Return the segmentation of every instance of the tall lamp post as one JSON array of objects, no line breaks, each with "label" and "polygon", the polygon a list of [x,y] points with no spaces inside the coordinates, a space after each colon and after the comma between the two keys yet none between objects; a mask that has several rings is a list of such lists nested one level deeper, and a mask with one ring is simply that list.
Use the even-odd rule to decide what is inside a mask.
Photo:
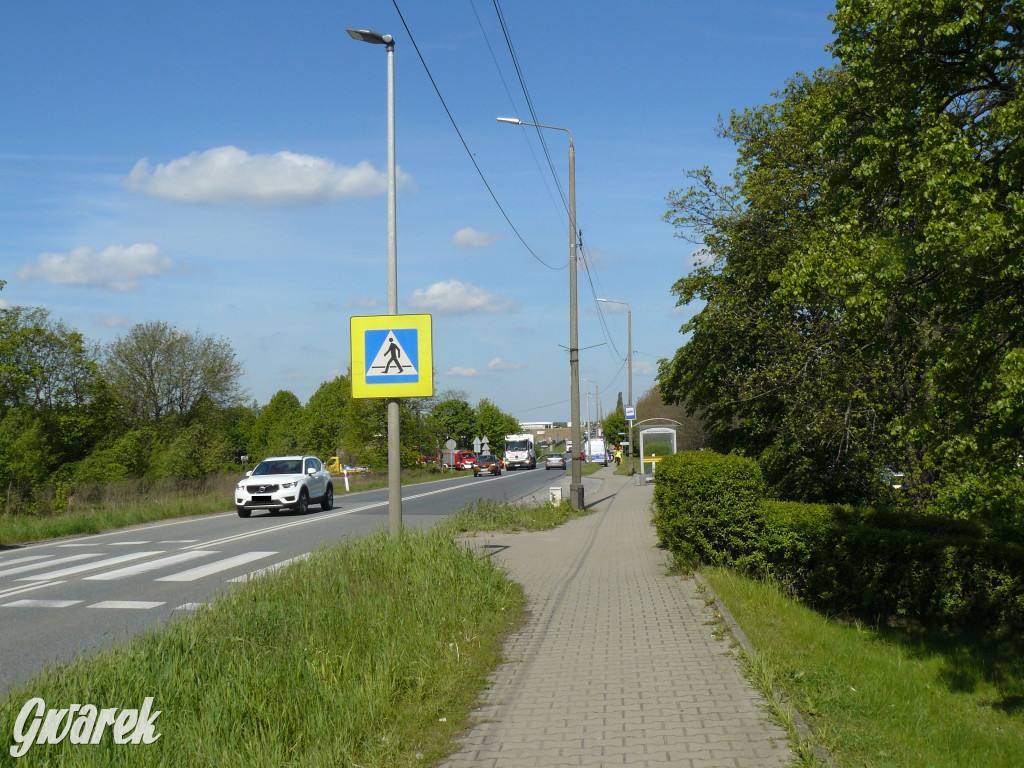
[{"label": "tall lamp post", "polygon": [[[627,306],[627,351],[628,383],[628,405],[636,407],[633,401],[632,384],[632,353],[631,330],[631,307],[628,302],[600,298],[596,301],[607,303],[622,304]],[[629,438],[629,474],[633,474],[633,454],[634,456],[632,429],[633,429],[633,420],[628,422]]]},{"label": "tall lamp post", "polygon": [[[387,56],[387,98],[388,166],[387,170],[388,202],[388,259],[387,268],[388,290],[388,315],[398,315],[397,272],[396,188],[395,125],[394,52],[394,38],[390,35],[382,35],[373,31],[348,28],[348,33],[354,40],[386,46]],[[389,531],[394,535],[402,529],[400,414],[398,399],[390,398],[387,404],[388,426],[389,519]]]},{"label": "tall lamp post", "polygon": [[[515,125],[536,127],[563,131],[569,134],[569,220],[570,254],[569,272],[570,288],[570,339],[571,431],[574,448],[582,446],[580,424],[579,361],[577,302],[577,246],[575,183],[575,154],[572,133],[568,128],[556,126],[524,122],[517,118],[506,118],[498,117],[497,121]],[[570,505],[573,510],[580,510],[584,508],[584,491],[582,481],[582,469],[580,461],[571,461]]]}]

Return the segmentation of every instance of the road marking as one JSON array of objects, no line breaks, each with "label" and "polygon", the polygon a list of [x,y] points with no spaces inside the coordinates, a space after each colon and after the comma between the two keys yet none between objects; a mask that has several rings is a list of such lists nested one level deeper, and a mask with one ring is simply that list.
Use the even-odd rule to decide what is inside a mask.
[{"label": "road marking", "polygon": [[162,554],[163,550],[138,552],[106,559],[55,571],[21,578],[17,581],[38,581],[54,579],[87,571],[94,570],[155,555]]},{"label": "road marking", "polygon": [[56,545],[60,548],[72,548],[93,547],[101,546],[102,542],[92,542],[90,543],[71,543]]},{"label": "road marking", "polygon": [[80,600],[53,600],[31,599],[24,599],[4,604],[3,607],[30,607],[53,608],[63,608],[83,602]]},{"label": "road marking", "polygon": [[255,571],[250,572],[238,577],[227,580],[231,583],[245,582],[263,575],[280,569],[294,562],[308,559],[312,553],[306,553],[285,560]]},{"label": "road marking", "polygon": [[88,553],[63,557],[41,563],[35,563],[31,565],[25,565],[0,571],[0,576],[4,576],[19,573],[46,568],[61,564],[85,559],[99,557],[99,553]]},{"label": "road marking", "polygon": [[156,543],[159,544],[179,544],[194,543],[200,540],[196,539],[179,539],[177,540],[162,540]]},{"label": "road marking", "polygon": [[197,602],[187,602],[175,608],[175,610],[186,611],[195,611],[205,606],[205,603]]},{"label": "road marking", "polygon": [[[327,520],[340,516],[344,516],[367,510],[389,506],[389,502],[387,499],[351,509],[326,513],[322,512],[303,519],[233,535],[209,541],[194,545],[194,548],[210,547],[270,533],[285,529]],[[456,485],[449,485],[443,488],[409,496],[403,498],[403,502],[410,501],[434,495],[460,490],[465,490],[470,483],[460,483]]]},{"label": "road marking", "polygon": [[52,581],[28,586],[14,587],[3,590],[0,590],[0,598],[5,598],[47,587],[63,584],[65,581]]},{"label": "road marking", "polygon": [[114,580],[147,572],[171,565],[192,560],[209,555],[217,555],[219,551],[199,550],[192,550],[133,565],[107,572],[86,577],[85,580]]},{"label": "road marking", "polygon": [[112,609],[146,610],[161,606],[165,602],[133,601],[103,601],[87,606],[91,608]]},{"label": "road marking", "polygon": [[0,561],[0,565],[7,566],[42,559],[47,557],[47,555],[34,555],[25,557],[15,558],[10,560]]},{"label": "road marking", "polygon": [[108,542],[108,546],[126,546],[143,545],[147,545],[151,543],[148,541],[120,541],[116,542]]},{"label": "road marking", "polygon": [[252,561],[277,554],[273,551],[267,552],[254,551],[246,553],[171,575],[156,579],[156,581],[168,581],[172,582],[193,581],[231,568]]}]

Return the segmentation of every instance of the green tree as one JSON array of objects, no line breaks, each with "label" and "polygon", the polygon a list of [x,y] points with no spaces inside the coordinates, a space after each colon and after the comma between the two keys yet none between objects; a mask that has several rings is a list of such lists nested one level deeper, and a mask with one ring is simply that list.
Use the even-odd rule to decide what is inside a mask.
[{"label": "green tree", "polygon": [[476,413],[471,405],[462,397],[456,395],[445,397],[434,404],[430,411],[430,419],[440,443],[443,445],[448,439],[453,439],[461,449],[471,446],[476,429]]},{"label": "green tree", "polygon": [[486,398],[481,398],[475,410],[476,417],[474,428],[475,436],[486,437],[492,452],[499,452],[503,451],[505,435],[519,433],[521,428],[518,420],[500,410],[493,402]]},{"label": "green tree", "polygon": [[1017,306],[1024,273],[1021,128],[1019,77],[1024,48],[1018,13],[1011,4],[880,0],[840,0],[835,17],[837,67],[789,82],[777,103],[733,115],[722,133],[737,143],[738,161],[731,186],[717,185],[706,170],[693,173],[694,186],[670,193],[667,219],[704,245],[701,264],[673,288],[682,303],[704,299],[705,305],[683,329],[691,338],[658,372],[662,392],[705,416],[714,444],[755,454],[778,493],[848,500],[878,494],[877,470],[891,462],[913,477],[912,501],[924,505],[937,499],[950,514],[1021,515],[1017,462],[1024,430],[1019,400],[1024,317]]},{"label": "green tree", "polygon": [[300,431],[303,414],[301,403],[291,391],[282,390],[274,394],[266,406],[260,408],[252,428],[250,442],[250,456],[253,461],[259,461],[268,456],[294,454],[304,450],[300,443]]},{"label": "green tree", "polygon": [[335,455],[343,443],[343,438],[347,425],[345,415],[347,405],[351,398],[351,384],[348,376],[340,376],[331,381],[323,383],[311,397],[303,410],[302,439],[304,449],[321,457],[329,457]]},{"label": "green tree", "polygon": [[229,341],[198,333],[186,333],[160,320],[136,325],[124,336],[109,345],[106,354],[104,373],[112,389],[126,406],[133,423],[149,422],[158,423],[170,416],[188,422],[194,408],[205,402],[221,409],[240,403],[241,393],[238,380],[243,372]]}]

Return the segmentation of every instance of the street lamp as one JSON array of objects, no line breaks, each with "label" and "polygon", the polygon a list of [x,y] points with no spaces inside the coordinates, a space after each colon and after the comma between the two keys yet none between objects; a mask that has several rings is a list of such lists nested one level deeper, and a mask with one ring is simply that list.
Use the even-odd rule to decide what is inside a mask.
[{"label": "street lamp", "polygon": [[[388,287],[388,315],[398,315],[397,270],[396,190],[395,123],[394,54],[394,38],[390,35],[382,35],[372,31],[349,28],[348,33],[355,40],[386,46],[387,56],[387,83],[388,113],[387,117],[388,151],[387,183],[388,189],[388,260],[387,265]],[[400,423],[399,401],[393,397],[387,403],[388,425],[389,520],[389,529],[392,534],[398,533],[402,526]]]},{"label": "street lamp", "polygon": [[[596,428],[590,419],[590,402],[589,385],[587,388],[587,425],[586,433],[588,462],[593,460],[592,444],[593,434]],[[579,380],[595,384],[595,417],[599,426],[600,423],[600,411],[599,388],[598,382],[583,377]]]},{"label": "street lamp", "polygon": [[[627,325],[628,333],[627,337],[628,397],[628,405],[636,407],[633,402],[632,383],[632,353],[631,330],[631,307],[628,302],[598,298],[598,302],[621,304],[627,306]],[[633,420],[627,421],[629,433],[629,474],[633,474],[633,434],[632,436]]]},{"label": "street lamp", "polygon": [[[574,446],[582,447],[580,436],[579,350],[578,340],[577,291],[577,247],[575,184],[575,156],[572,132],[564,127],[524,122],[517,118],[508,118],[498,117],[497,121],[515,125],[536,127],[563,131],[569,134],[569,224],[570,246],[569,278],[570,284],[570,335],[571,427],[570,433],[573,437]],[[570,505],[573,510],[584,509],[584,491],[582,481],[582,469],[580,461],[571,461]]]}]

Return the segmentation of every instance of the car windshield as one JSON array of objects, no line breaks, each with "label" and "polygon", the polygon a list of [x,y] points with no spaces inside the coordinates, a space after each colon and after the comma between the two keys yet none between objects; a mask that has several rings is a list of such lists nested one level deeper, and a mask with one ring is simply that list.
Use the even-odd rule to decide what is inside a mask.
[{"label": "car windshield", "polygon": [[484,463],[493,463],[497,461],[497,457],[493,455],[484,455],[480,456],[478,461]]},{"label": "car windshield", "polygon": [[287,460],[266,460],[260,463],[253,471],[252,475],[275,475],[298,474],[302,473],[302,463],[301,459]]},{"label": "car windshield", "polygon": [[520,451],[527,450],[530,445],[529,441],[525,439],[521,440],[506,441],[506,451]]},{"label": "car windshield", "polygon": [[558,460],[562,458],[562,454],[558,453],[551,453],[553,454],[549,454],[547,458],[550,459],[554,460]]}]

